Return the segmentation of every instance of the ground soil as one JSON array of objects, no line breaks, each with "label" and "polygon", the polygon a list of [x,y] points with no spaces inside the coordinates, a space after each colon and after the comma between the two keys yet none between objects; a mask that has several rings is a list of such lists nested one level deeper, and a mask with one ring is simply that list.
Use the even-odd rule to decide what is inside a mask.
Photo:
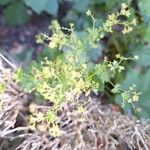
[{"label": "ground soil", "polygon": [[13,51],[14,53],[20,51],[21,51],[25,48],[34,49],[35,53],[43,49],[42,45],[36,44],[35,37],[38,34],[44,32],[48,32],[48,27],[50,23],[51,19],[51,17],[45,14],[44,14],[40,16],[34,15],[30,20],[30,21],[25,24],[21,26],[10,26],[5,24],[4,21],[2,14],[0,14],[0,49],[9,53]]}]

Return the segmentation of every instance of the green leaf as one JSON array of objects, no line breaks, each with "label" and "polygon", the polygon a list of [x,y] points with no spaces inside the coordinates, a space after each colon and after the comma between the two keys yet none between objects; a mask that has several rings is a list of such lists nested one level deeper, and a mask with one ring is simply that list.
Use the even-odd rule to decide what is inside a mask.
[{"label": "green leaf", "polygon": [[23,69],[25,70],[20,69],[16,70],[16,72],[14,78],[17,79],[17,82],[18,80],[21,86],[25,92],[30,93],[34,90],[38,82],[34,77],[31,72],[33,70],[31,70],[33,66],[37,67],[37,65],[34,61],[29,67],[28,65],[28,68]]},{"label": "green leaf", "polygon": [[150,66],[150,60],[149,62],[150,54],[150,47],[146,46],[144,47],[140,46],[142,47],[138,48],[139,49],[134,51],[133,50],[132,55],[136,55],[140,58],[137,60],[136,59],[137,64],[141,66],[148,67],[146,66]]},{"label": "green leaf", "polygon": [[8,6],[4,12],[4,18],[6,22],[7,23],[11,25],[21,25],[28,21],[29,20],[29,16],[27,12],[27,10],[23,3],[21,2],[17,3],[13,3],[13,4]]},{"label": "green leaf", "polygon": [[111,1],[105,1],[107,7],[105,8],[108,9],[106,8],[110,9],[116,6],[114,5],[117,5],[118,1],[119,0],[113,0]]},{"label": "green leaf", "polygon": [[27,76],[29,75],[26,76],[22,78],[20,83],[22,87],[25,92],[30,93],[33,91],[36,86],[34,86],[38,83],[37,80],[36,80],[31,76]]},{"label": "green leaf", "polygon": [[33,10],[34,11],[39,14],[43,11],[45,11],[52,15],[57,15],[58,9],[58,0],[24,0],[24,1],[27,6],[32,8]]},{"label": "green leaf", "polygon": [[[139,114],[140,117],[145,118],[150,118],[150,108],[149,110],[150,102],[150,94],[149,90],[150,84],[150,70],[149,70],[145,73],[144,74],[140,74],[135,70],[129,70],[129,71],[126,76],[125,80],[121,83],[123,89],[129,89],[127,88],[133,84],[136,84],[136,89],[137,91],[142,93],[139,98],[139,101],[137,103],[137,107],[140,107],[141,108],[141,112]],[[116,96],[115,100],[118,104],[122,104],[121,103],[122,100],[121,100],[120,96]],[[130,109],[130,106],[127,106],[127,111],[131,110]]]},{"label": "green leaf", "polygon": [[52,15],[56,16],[58,12],[59,4],[58,0],[48,0],[47,4],[45,8],[45,11]]},{"label": "green leaf", "polygon": [[7,5],[13,1],[11,0],[0,0],[0,5]]},{"label": "green leaf", "polygon": [[150,26],[148,26],[145,30],[145,34],[143,38],[144,38],[145,41],[149,42],[150,40]]},{"label": "green leaf", "polygon": [[34,11],[39,14],[44,10],[46,5],[48,1],[49,0],[24,0],[24,1],[27,6],[32,8],[33,10]]},{"label": "green leaf", "polygon": [[47,59],[53,61],[57,59],[57,57],[58,57],[62,54],[60,50],[58,49],[53,50],[48,47],[46,47],[43,49],[44,50],[40,52],[38,56],[37,54],[37,62],[39,62],[43,61],[45,57],[49,58]]},{"label": "green leaf", "polygon": [[24,48],[22,52],[21,50],[21,52],[16,54],[14,53],[11,55],[14,56],[15,60],[18,61],[19,64],[27,65],[31,63],[32,59],[32,56],[34,51],[33,47],[32,49],[26,48],[25,49]]},{"label": "green leaf", "polygon": [[87,11],[88,7],[90,3],[90,0],[75,0],[74,3],[74,4],[73,8],[77,11],[82,13]]},{"label": "green leaf", "polygon": [[120,92],[121,85],[120,84],[116,84],[112,90],[110,91],[115,94]]},{"label": "green leaf", "polygon": [[142,14],[144,17],[150,17],[150,7],[149,9],[150,4],[150,0],[141,0],[141,2],[140,0],[138,4]]},{"label": "green leaf", "polygon": [[91,60],[95,62],[99,60],[97,59],[100,59],[101,55],[102,57],[103,46],[99,44],[98,47],[99,48],[94,48],[90,50],[89,50],[87,54],[90,59]]}]

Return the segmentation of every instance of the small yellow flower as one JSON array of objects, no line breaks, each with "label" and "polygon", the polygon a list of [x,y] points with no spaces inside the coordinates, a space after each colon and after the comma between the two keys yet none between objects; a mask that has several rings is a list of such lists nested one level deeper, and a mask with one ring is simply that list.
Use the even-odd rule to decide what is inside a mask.
[{"label": "small yellow flower", "polygon": [[127,10],[125,14],[128,18],[131,14],[129,10]]},{"label": "small yellow flower", "polygon": [[134,58],[136,60],[140,59],[139,58],[138,55],[135,55]]},{"label": "small yellow flower", "polygon": [[91,15],[91,11],[89,10],[87,10],[86,15],[89,16]]},{"label": "small yellow flower", "polygon": [[122,3],[122,8],[125,9],[128,7],[125,3]]},{"label": "small yellow flower", "polygon": [[4,86],[1,82],[0,85],[0,93],[3,93],[5,88],[4,87]]},{"label": "small yellow flower", "polygon": [[120,58],[121,57],[120,54],[116,54],[116,58]]},{"label": "small yellow flower", "polygon": [[134,29],[132,27],[128,27],[128,32],[130,32]]},{"label": "small yellow flower", "polygon": [[137,24],[137,23],[136,19],[133,19],[132,22],[132,24],[136,26]]},{"label": "small yellow flower", "polygon": [[137,95],[133,95],[132,100],[134,102],[138,101],[139,100],[139,96]]},{"label": "small yellow flower", "polygon": [[128,31],[125,27],[124,30],[121,32],[124,34],[128,33]]},{"label": "small yellow flower", "polygon": [[50,129],[49,127],[49,132],[52,136],[57,137],[61,135],[61,131],[58,125],[57,124],[53,124],[53,125]]},{"label": "small yellow flower", "polygon": [[115,14],[114,13],[110,15],[108,15],[108,19],[110,20],[114,20],[115,18]]},{"label": "small yellow flower", "polygon": [[141,108],[137,108],[136,110],[137,112],[141,112]]},{"label": "small yellow flower", "polygon": [[49,47],[52,48],[56,48],[56,43],[52,41],[49,43]]}]

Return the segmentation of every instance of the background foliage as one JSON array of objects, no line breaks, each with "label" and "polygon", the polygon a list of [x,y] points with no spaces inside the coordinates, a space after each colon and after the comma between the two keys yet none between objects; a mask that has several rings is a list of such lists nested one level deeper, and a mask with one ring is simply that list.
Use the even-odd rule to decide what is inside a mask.
[{"label": "background foliage", "polygon": [[[104,20],[108,14],[112,12],[120,9],[119,5],[123,2],[127,3],[129,7],[132,11],[132,15],[136,18],[138,24],[135,30],[131,33],[122,37],[119,31],[122,30],[118,27],[114,30],[118,31],[114,35],[106,34],[100,41],[98,48],[94,48],[88,51],[88,55],[96,62],[101,60],[97,60],[105,55],[109,57],[110,61],[114,59],[116,54],[119,53],[125,56],[138,55],[140,59],[133,63],[129,62],[124,64],[127,68],[126,72],[116,76],[113,82],[118,84],[118,82],[122,83],[123,87],[126,88],[132,83],[136,83],[138,91],[141,91],[142,93],[139,104],[142,110],[140,116],[146,118],[150,118],[150,112],[148,107],[150,104],[150,99],[149,101],[150,94],[149,90],[150,78],[149,79],[150,73],[149,69],[150,61],[149,63],[150,53],[150,45],[149,47],[150,39],[150,10],[149,8],[150,4],[150,0],[111,0],[113,1],[105,0],[68,0],[71,9],[69,9],[66,15],[63,19],[63,23],[66,27],[69,22],[73,22],[75,25],[77,30],[77,34],[82,37],[83,33],[83,29],[92,25],[92,21],[85,14],[88,9],[90,9],[97,19],[97,23],[96,26],[102,25]],[[59,18],[59,11],[60,7],[65,2],[62,0],[16,0],[0,0],[0,5],[4,6],[4,16],[6,23],[13,25],[21,25],[28,21],[30,17],[32,17],[31,12],[35,12],[39,15],[45,12],[49,14],[55,18]],[[37,58],[42,59],[46,54],[48,57],[52,57],[46,47],[42,54]],[[115,98],[112,94],[111,99],[116,103],[120,104],[120,99],[117,95]],[[134,71],[128,66],[132,64]],[[129,106],[126,110],[130,110]],[[111,55],[107,54],[111,53]],[[126,112],[129,113],[129,111]]]},{"label": "background foliage", "polygon": [[28,21],[30,17],[31,12],[29,12],[29,8],[32,8],[30,9],[38,14],[41,14],[42,12],[46,12],[51,15],[56,16],[57,16],[59,4],[59,0],[26,0],[0,0],[0,5],[1,5],[5,7],[4,14],[6,23],[10,24],[11,25],[21,25]]}]

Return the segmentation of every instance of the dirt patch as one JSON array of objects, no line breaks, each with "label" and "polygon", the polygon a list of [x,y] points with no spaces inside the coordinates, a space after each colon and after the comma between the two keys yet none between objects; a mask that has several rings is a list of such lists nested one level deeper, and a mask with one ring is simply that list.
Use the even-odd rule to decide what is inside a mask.
[{"label": "dirt patch", "polygon": [[17,53],[21,52],[25,49],[34,49],[33,55],[33,57],[35,53],[42,50],[43,48],[43,46],[38,44],[36,44],[35,36],[40,33],[45,32],[49,33],[48,28],[49,25],[52,18],[49,16],[45,14],[39,16],[35,15],[33,15],[31,20],[27,23],[22,26],[11,26],[5,25],[4,20],[2,14],[0,14],[0,49],[3,51],[8,52],[11,56],[11,53]]}]

